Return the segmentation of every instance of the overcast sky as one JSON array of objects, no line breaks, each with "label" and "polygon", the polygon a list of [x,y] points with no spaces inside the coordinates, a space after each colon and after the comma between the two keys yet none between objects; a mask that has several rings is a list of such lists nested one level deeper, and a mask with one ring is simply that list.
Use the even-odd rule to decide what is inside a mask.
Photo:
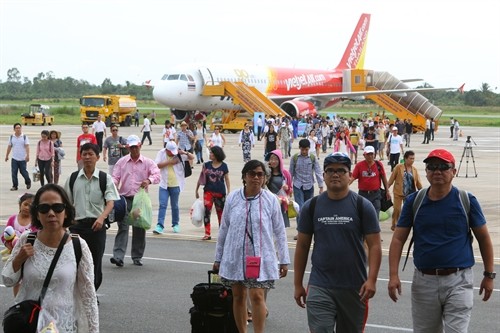
[{"label": "overcast sky", "polygon": [[400,79],[421,78],[436,87],[454,87],[466,82],[465,90],[478,89],[484,81],[500,94],[500,0],[413,0],[409,1],[369,0],[332,1],[328,0],[255,0],[251,1],[229,0],[98,0],[0,0],[0,80],[5,81],[7,70],[16,66],[22,77],[34,78],[38,73],[52,71],[57,78],[71,77],[99,85],[107,77],[115,84],[124,84],[126,80],[138,84],[150,79],[158,79],[173,65],[196,62],[252,64],[286,67],[330,69],[338,64],[361,13],[372,13],[365,64],[366,68],[389,72]]}]

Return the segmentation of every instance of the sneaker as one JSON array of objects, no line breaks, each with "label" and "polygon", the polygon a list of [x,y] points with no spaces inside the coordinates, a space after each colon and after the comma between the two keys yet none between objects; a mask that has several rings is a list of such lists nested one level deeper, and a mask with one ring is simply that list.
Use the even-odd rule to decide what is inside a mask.
[{"label": "sneaker", "polygon": [[202,240],[211,240],[211,236],[207,235],[206,234],[203,238],[202,236]]},{"label": "sneaker", "polygon": [[162,226],[158,224],[154,230],[153,231],[154,234],[163,234],[163,228]]},{"label": "sneaker", "polygon": [[179,233],[180,231],[180,226],[178,225],[174,225],[173,228],[173,232],[175,233]]},{"label": "sneaker", "polygon": [[11,191],[17,191],[18,189],[18,188],[13,186],[10,190]]}]

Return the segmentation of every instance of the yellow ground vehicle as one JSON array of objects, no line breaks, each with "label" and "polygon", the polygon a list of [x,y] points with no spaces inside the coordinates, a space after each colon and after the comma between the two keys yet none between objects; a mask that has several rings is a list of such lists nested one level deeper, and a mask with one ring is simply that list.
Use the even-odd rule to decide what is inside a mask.
[{"label": "yellow ground vehicle", "polygon": [[25,125],[31,124],[32,125],[41,125],[43,126],[47,124],[51,126],[54,122],[54,116],[50,115],[49,112],[50,107],[46,105],[38,104],[31,104],[30,106],[29,113],[25,113],[21,115],[21,123]]},{"label": "yellow ground vehicle", "polygon": [[130,126],[132,122],[133,114],[137,109],[137,105],[135,96],[125,95],[90,95],[88,96],[83,96],[80,100],[80,106],[81,120],[82,124],[91,124],[97,120],[97,116],[101,115],[101,120],[105,122],[108,127],[113,123],[118,123],[122,126]]}]

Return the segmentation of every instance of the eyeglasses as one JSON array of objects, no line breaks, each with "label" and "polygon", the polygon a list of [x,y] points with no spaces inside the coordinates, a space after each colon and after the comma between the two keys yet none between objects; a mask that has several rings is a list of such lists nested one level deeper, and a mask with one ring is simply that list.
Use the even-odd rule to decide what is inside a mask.
[{"label": "eyeglasses", "polygon": [[264,172],[260,172],[251,171],[247,172],[247,175],[251,178],[253,178],[257,176],[258,178],[262,178],[266,175],[265,174]]},{"label": "eyeglasses", "polygon": [[110,131],[115,132],[119,131],[117,130],[119,129],[113,129]]},{"label": "eyeglasses", "polygon": [[437,164],[428,164],[426,165],[426,169],[430,171],[435,171],[437,170],[442,171],[446,171],[452,168],[453,168],[453,166],[449,164],[444,163],[441,163]]},{"label": "eyeglasses", "polygon": [[324,170],[325,173],[330,176],[334,174],[337,174],[341,176],[346,174],[349,171],[343,168],[328,168]]},{"label": "eyeglasses", "polygon": [[51,205],[47,204],[40,204],[36,207],[39,213],[45,214],[52,210],[56,213],[60,213],[64,211],[66,206],[64,203],[56,203]]}]

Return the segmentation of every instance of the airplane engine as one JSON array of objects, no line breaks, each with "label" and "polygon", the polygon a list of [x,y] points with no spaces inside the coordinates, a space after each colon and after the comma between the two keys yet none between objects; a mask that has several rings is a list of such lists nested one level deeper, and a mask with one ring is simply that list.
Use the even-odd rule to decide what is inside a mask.
[{"label": "airplane engine", "polygon": [[189,119],[190,111],[175,109],[171,109],[173,115],[175,116],[176,122],[188,121]]},{"label": "airplane engine", "polygon": [[297,100],[292,100],[284,102],[279,107],[284,110],[289,116],[299,118],[309,116],[315,117],[317,114],[316,108],[312,102]]}]

